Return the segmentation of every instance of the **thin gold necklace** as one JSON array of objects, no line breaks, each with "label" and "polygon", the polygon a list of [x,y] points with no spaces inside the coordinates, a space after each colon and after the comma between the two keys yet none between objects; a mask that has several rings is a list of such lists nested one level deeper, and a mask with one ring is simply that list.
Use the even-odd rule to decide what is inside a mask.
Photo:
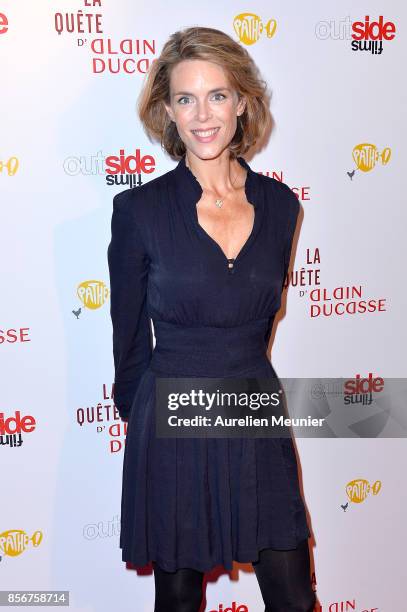
[{"label": "thin gold necklace", "polygon": [[[219,207],[220,208],[221,208],[223,204],[223,200],[224,198],[222,199],[216,199],[215,201],[215,205]],[[232,188],[234,185],[234,181],[236,180],[237,174],[233,182],[232,183]]]},{"label": "thin gold necklace", "polygon": [[[224,200],[226,196],[225,197],[221,199],[217,198],[215,201],[215,205],[220,208],[222,207],[223,203]],[[232,181],[232,188],[234,185],[234,183],[237,177],[237,174],[234,179],[234,181]],[[190,170],[191,174],[193,174],[192,171],[188,165],[185,166]],[[196,180],[197,180],[195,176],[196,175],[193,175]]]}]

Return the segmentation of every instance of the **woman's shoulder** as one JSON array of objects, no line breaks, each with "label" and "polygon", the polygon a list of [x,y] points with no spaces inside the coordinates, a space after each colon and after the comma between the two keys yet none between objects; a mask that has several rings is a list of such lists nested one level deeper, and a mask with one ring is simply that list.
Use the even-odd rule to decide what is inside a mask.
[{"label": "woman's shoulder", "polygon": [[114,200],[121,202],[128,202],[134,200],[142,200],[148,198],[156,198],[164,188],[165,189],[169,176],[173,172],[172,170],[158,176],[147,180],[140,185],[125,189],[115,195]]},{"label": "woman's shoulder", "polygon": [[154,208],[164,199],[167,192],[167,187],[168,181],[173,170],[171,170],[153,178],[146,180],[143,184],[122,190],[116,194],[113,199],[113,207],[130,213],[136,209],[138,214],[143,214],[143,211],[150,211]]},{"label": "woman's shoulder", "polygon": [[297,216],[300,208],[299,199],[288,184],[273,177],[271,176],[258,174],[268,197],[267,199],[271,206],[273,206],[279,211],[290,216]]}]

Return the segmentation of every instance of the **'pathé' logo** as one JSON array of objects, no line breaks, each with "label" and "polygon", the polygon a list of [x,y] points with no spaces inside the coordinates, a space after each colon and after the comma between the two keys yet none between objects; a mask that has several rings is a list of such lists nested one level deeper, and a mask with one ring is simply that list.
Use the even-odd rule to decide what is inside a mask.
[{"label": "'path\u00e9' logo", "polygon": [[258,41],[264,31],[266,34],[267,38],[272,38],[276,32],[277,23],[275,19],[270,19],[265,26],[262,19],[256,15],[251,13],[241,13],[234,18],[233,23],[234,30],[242,43],[247,45],[251,45]]},{"label": "'path\u00e9' logo", "polygon": [[103,281],[93,280],[87,280],[80,283],[77,290],[77,294],[82,303],[86,308],[95,310],[101,307],[106,301],[110,291]]}]

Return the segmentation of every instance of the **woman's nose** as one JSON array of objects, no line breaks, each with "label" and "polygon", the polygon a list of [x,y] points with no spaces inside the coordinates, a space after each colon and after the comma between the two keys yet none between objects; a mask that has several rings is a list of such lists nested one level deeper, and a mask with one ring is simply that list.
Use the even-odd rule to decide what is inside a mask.
[{"label": "woman's nose", "polygon": [[200,121],[204,121],[208,119],[210,116],[210,110],[209,106],[207,102],[198,102],[197,105],[197,117]]}]

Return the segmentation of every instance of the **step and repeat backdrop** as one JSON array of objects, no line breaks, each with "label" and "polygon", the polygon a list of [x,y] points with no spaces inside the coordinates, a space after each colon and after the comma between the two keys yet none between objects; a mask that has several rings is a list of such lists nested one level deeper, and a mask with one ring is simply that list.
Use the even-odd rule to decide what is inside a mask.
[{"label": "step and repeat backdrop", "polygon": [[[173,168],[176,163],[145,136],[136,114],[136,102],[146,73],[171,33],[188,26],[208,26],[223,30],[248,49],[269,86],[274,127],[267,144],[247,160],[254,170],[286,182],[301,200],[301,221],[284,315],[277,325],[270,357],[279,377],[359,377],[369,379],[406,376],[405,278],[407,216],[402,175],[406,167],[406,5],[401,2],[252,2],[132,2],[128,0],[56,0],[52,2],[0,1],[1,113],[0,156],[1,219],[0,406],[0,586],[1,590],[68,591],[70,608],[76,612],[153,611],[154,579],[151,566],[136,569],[122,562],[119,546],[121,474],[126,428],[112,402],[113,364],[107,251],[114,194],[126,188],[141,185]],[[348,437],[297,440],[300,478],[311,530],[312,582],[318,597],[317,612],[398,612],[406,609],[406,439],[387,435],[387,421],[369,409],[369,385],[358,397],[354,421],[371,419],[371,438],[361,436],[358,427],[349,426]],[[236,563],[231,573],[217,569],[206,576],[206,610],[212,612],[262,612],[264,608],[252,565]],[[140,174],[137,161],[146,155],[153,159],[154,172]]]}]

